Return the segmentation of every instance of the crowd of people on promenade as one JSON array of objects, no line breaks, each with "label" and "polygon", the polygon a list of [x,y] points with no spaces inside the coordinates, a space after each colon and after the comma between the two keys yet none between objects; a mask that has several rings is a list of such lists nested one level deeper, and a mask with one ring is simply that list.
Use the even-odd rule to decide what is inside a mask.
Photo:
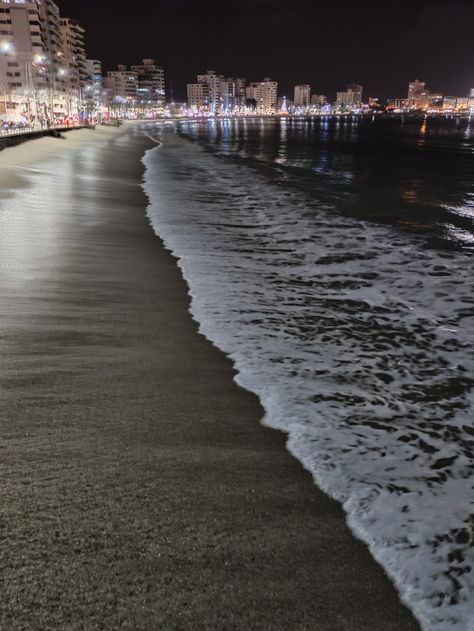
[{"label": "crowd of people on promenade", "polygon": [[0,120],[0,135],[5,136],[17,134],[22,132],[53,128],[54,127],[71,127],[84,124],[87,124],[87,121],[81,119],[77,116],[70,116],[68,117],[56,118],[53,122],[48,118],[34,119],[28,120],[24,118],[8,119]]}]

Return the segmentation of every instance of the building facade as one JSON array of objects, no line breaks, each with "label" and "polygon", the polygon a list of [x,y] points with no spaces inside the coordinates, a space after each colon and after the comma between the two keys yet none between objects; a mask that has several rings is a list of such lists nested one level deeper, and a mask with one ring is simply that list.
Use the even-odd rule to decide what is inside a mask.
[{"label": "building facade", "polygon": [[102,107],[104,100],[104,86],[102,74],[102,64],[100,60],[92,59],[86,59],[87,83],[83,91],[83,95],[85,107],[85,111],[89,118],[97,119],[101,118]]},{"label": "building facade", "polygon": [[201,109],[212,114],[220,114],[233,113],[244,110],[246,103],[246,80],[243,78],[227,78],[222,75],[217,74],[215,70],[209,70],[204,74],[197,75],[197,82],[187,84],[187,97],[188,107],[195,109]]},{"label": "building facade", "polygon": [[353,83],[348,85],[346,91],[339,92],[337,93],[336,104],[340,108],[349,110],[354,109],[359,109],[362,105],[363,85]]},{"label": "building facade", "polygon": [[311,87],[307,83],[302,85],[296,85],[294,88],[294,107],[307,107],[310,105],[311,97]]},{"label": "building facade", "polygon": [[187,102],[189,107],[195,109],[200,109],[207,108],[209,96],[208,87],[206,83],[195,83],[191,84],[187,84]]},{"label": "building facade", "polygon": [[430,95],[429,91],[426,87],[426,83],[417,79],[409,83],[407,99],[409,109],[427,109],[430,104]]},{"label": "building facade", "polygon": [[37,66],[37,62],[42,59],[45,51],[45,43],[40,14],[40,6],[36,2],[14,3],[4,0],[0,0],[0,86],[3,96],[0,112],[5,119],[17,117],[30,122],[35,119],[43,117],[45,108],[49,107],[48,91],[50,83],[46,74]]},{"label": "building facade", "polygon": [[245,78],[224,78],[221,82],[221,110],[226,113],[231,113],[245,109],[246,101],[246,82]]},{"label": "building facade", "polygon": [[392,110],[396,110],[407,109],[408,105],[408,103],[407,99],[395,98],[393,98],[388,100],[387,105],[387,109]]},{"label": "building facade", "polygon": [[104,86],[108,93],[109,101],[112,102],[124,102],[126,101],[133,102],[137,99],[138,81],[138,77],[137,73],[132,71],[125,65],[118,65],[116,70],[108,71],[107,75],[104,79]]},{"label": "building facade", "polygon": [[256,105],[257,96],[258,82],[251,82],[246,88],[246,100],[254,102]]},{"label": "building facade", "polygon": [[218,113],[221,111],[223,104],[223,95],[222,90],[225,79],[223,75],[219,75],[213,70],[208,70],[205,74],[197,75],[197,82],[206,85],[205,91],[207,92],[207,106],[211,113]]},{"label": "building facade", "polygon": [[78,23],[60,16],[59,9],[53,0],[0,0],[0,89],[3,93],[0,115],[4,119],[43,125],[54,123],[70,116],[76,116],[81,112],[82,87],[88,82],[85,61],[84,31]]},{"label": "building facade", "polygon": [[70,105],[70,98],[68,98],[68,83],[67,79],[68,73],[67,63],[64,59],[64,53],[62,47],[61,18],[59,9],[53,0],[38,1],[41,27],[44,43],[44,54],[40,61],[44,75],[48,78],[48,82],[52,97],[52,120],[62,119],[67,116]]},{"label": "building facade", "polygon": [[77,22],[68,18],[61,18],[61,58],[63,65],[63,73],[59,69],[59,76],[63,76],[67,102],[67,108],[68,114],[78,114],[82,109],[82,105],[84,90],[89,80],[86,64],[86,53],[84,39],[84,30],[81,25]]},{"label": "building facade", "polygon": [[468,110],[469,106],[469,97],[449,96],[445,96],[443,100],[443,106],[442,104],[443,111],[459,111]]},{"label": "building facade", "polygon": [[166,100],[165,89],[165,80],[163,67],[157,65],[153,59],[143,59],[142,64],[131,66],[131,70],[137,77],[137,99],[139,104],[143,105],[147,105],[164,108]]},{"label": "building facade", "polygon": [[278,94],[278,83],[270,79],[272,78],[264,78],[264,81],[258,82],[255,93],[256,97],[256,108],[258,113],[263,114],[273,114],[277,112]]}]

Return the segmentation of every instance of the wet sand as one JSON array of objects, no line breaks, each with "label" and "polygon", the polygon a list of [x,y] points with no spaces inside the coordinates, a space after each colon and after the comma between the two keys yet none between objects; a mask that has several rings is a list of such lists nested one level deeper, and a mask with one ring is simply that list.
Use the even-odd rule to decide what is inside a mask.
[{"label": "wet sand", "polygon": [[151,145],[138,126],[125,129],[76,132],[65,140],[41,139],[0,155],[1,210],[0,215],[1,376],[0,423],[1,546],[0,629],[256,630],[379,631],[416,631],[419,627],[363,544],[353,538],[345,523],[343,510],[314,486],[311,478],[285,449],[285,436],[260,425],[262,410],[255,396],[235,386],[231,362],[199,334],[189,313],[187,289],[175,261],[152,232],[145,215],[146,200],[141,188],[143,150]]}]

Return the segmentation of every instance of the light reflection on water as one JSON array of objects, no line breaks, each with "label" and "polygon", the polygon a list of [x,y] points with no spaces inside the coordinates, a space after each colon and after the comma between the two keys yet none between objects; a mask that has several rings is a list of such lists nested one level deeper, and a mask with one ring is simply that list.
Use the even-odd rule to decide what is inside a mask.
[{"label": "light reflection on water", "polygon": [[334,120],[327,117],[313,120],[279,119],[187,121],[179,124],[179,133],[204,145],[211,151],[228,158],[242,160],[282,185],[305,190],[308,196],[323,203],[330,203],[335,210],[347,216],[419,231],[421,227],[430,246],[472,250],[472,240],[466,237],[474,232],[472,212],[474,156],[474,132],[471,123],[458,128],[455,118],[442,126],[427,119],[418,124],[374,123],[346,119]]}]

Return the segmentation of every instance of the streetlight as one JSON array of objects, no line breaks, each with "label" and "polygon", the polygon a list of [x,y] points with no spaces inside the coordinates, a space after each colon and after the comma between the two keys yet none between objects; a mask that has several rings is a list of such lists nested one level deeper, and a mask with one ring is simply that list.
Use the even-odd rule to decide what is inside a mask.
[{"label": "streetlight", "polygon": [[13,44],[12,42],[6,41],[2,41],[0,44],[0,51],[5,54],[12,53],[14,49]]}]

